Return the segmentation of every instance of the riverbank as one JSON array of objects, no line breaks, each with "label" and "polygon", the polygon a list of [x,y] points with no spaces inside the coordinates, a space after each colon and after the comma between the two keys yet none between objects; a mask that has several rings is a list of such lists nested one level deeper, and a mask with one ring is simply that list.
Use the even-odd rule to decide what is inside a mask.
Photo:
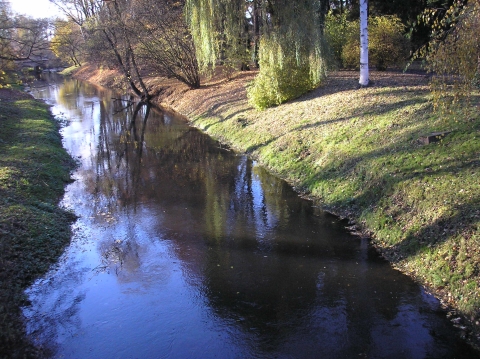
[{"label": "riverbank", "polygon": [[[147,78],[148,87],[157,95],[156,104],[175,110],[188,118],[195,126],[239,151],[246,153],[289,182],[302,194],[311,198],[320,206],[351,221],[351,231],[372,238],[371,242],[394,267],[411,276],[439,298],[446,308],[450,308],[455,325],[462,328],[464,336],[478,346],[480,321],[480,116],[478,96],[460,112],[441,115],[434,113],[430,100],[428,78],[423,73],[371,72],[373,86],[358,90],[358,73],[349,71],[333,72],[324,86],[294,101],[260,112],[248,105],[245,88],[256,74],[251,72],[215,76],[205,81],[201,89],[192,90],[171,80]],[[86,66],[77,71],[75,76],[103,86],[126,89],[115,72]],[[437,132],[448,133],[437,141],[426,144],[425,137]]]},{"label": "riverbank", "polygon": [[57,206],[64,192],[64,185],[70,181],[70,172],[75,164],[73,160],[62,147],[61,138],[58,132],[59,124],[52,118],[47,105],[20,91],[8,89],[0,89],[0,265],[0,357],[36,357],[41,355],[25,338],[20,306],[25,304],[26,299],[23,291],[37,278],[46,272],[52,264],[57,261],[64,248],[70,241],[71,233],[70,225],[74,219],[74,215]]}]

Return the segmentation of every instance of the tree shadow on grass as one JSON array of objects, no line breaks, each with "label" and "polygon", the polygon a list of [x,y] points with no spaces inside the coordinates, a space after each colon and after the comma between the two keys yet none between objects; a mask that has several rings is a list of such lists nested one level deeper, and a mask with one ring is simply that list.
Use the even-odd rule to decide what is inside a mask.
[{"label": "tree shadow on grass", "polygon": [[[379,88],[397,88],[402,91],[405,91],[405,87],[409,86],[409,91],[413,88],[417,87],[419,91],[427,90],[421,87],[428,86],[429,78],[423,73],[416,73],[412,72],[402,73],[398,71],[389,71],[385,72],[379,71],[371,71],[370,75],[371,79],[371,83],[370,87]],[[343,70],[334,72],[328,76],[324,84],[304,95],[289,102],[302,102],[311,100],[315,98],[334,94],[347,91],[360,90],[358,79],[358,71],[347,71]],[[391,76],[393,72],[396,76]]]},{"label": "tree shadow on grass", "polygon": [[334,123],[343,122],[348,121],[361,116],[369,114],[377,116],[386,114],[399,109],[410,106],[414,105],[423,104],[429,102],[423,98],[415,98],[417,99],[405,100],[396,102],[391,104],[385,105],[378,109],[372,110],[371,106],[363,106],[359,108],[355,109],[355,114],[347,117],[338,118],[334,118],[309,124],[299,126],[293,129],[295,130],[304,130],[322,126]]},{"label": "tree shadow on grass", "polygon": [[[436,179],[443,176],[476,171],[480,168],[480,159],[473,154],[462,154],[463,157],[451,158],[435,163],[437,169],[428,168],[428,164],[418,163],[407,163],[396,167],[394,172],[384,174],[370,180],[366,179],[357,183],[364,184],[359,193],[352,198],[343,198],[329,204],[332,208],[336,208],[342,211],[353,212],[356,217],[372,215],[384,205],[383,201],[393,195],[396,188],[400,187],[403,183],[417,178],[427,183],[435,183]],[[418,230],[411,229],[400,242],[390,247],[394,252],[402,254],[400,258],[414,256],[427,247],[438,246],[454,236],[466,231],[476,221],[480,221],[480,196],[475,192],[470,198],[463,197],[460,203],[447,205],[447,213],[431,223],[427,223]],[[318,172],[305,179],[301,186],[305,188],[312,188],[316,183],[343,180],[347,177],[355,178],[368,176],[367,170],[371,168],[368,163],[382,157],[410,154],[423,158],[428,151],[434,151],[436,144],[424,146],[413,144],[411,148],[405,147],[389,148],[389,146],[356,156],[345,161],[333,161]],[[392,213],[384,213],[386,220],[393,224],[396,218],[387,218]],[[458,194],[451,192],[452,202]],[[412,209],[407,206],[401,210],[407,212]],[[413,132],[405,136],[414,136]]]}]

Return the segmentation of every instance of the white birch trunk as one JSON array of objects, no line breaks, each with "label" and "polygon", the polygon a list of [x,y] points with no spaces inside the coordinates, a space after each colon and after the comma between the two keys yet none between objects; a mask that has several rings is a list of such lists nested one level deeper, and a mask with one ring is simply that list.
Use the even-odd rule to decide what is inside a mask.
[{"label": "white birch trunk", "polygon": [[368,46],[368,0],[360,0],[360,75],[359,84],[362,86],[367,86],[369,83]]}]

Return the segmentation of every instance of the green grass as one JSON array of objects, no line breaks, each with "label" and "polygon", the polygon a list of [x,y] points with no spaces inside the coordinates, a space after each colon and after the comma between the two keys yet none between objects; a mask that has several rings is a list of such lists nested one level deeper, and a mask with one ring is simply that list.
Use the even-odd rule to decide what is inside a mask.
[{"label": "green grass", "polygon": [[24,289],[48,270],[51,264],[55,262],[70,239],[70,223],[75,219],[73,214],[56,206],[64,191],[65,184],[70,181],[70,173],[74,165],[73,160],[62,147],[58,126],[52,118],[46,105],[21,95],[17,100],[2,98],[0,104],[0,284],[0,357],[14,357],[33,356],[37,354],[24,337],[23,325],[20,318],[20,306],[25,303]]},{"label": "green grass", "polygon": [[76,66],[71,66],[67,68],[58,73],[64,76],[70,76],[80,67]]},{"label": "green grass", "polygon": [[[398,268],[416,278],[449,304],[458,309],[468,318],[477,321],[480,317],[480,135],[479,95],[475,97],[459,111],[446,115],[433,112],[429,90],[422,76],[404,84],[400,74],[397,82],[380,77],[373,87],[357,90],[355,81],[341,74],[326,86],[289,103],[260,112],[249,107],[246,101],[235,100],[235,105],[222,104],[216,111],[198,112],[192,122],[211,135],[239,150],[248,153],[274,172],[294,185],[299,191],[307,193],[328,210],[355,220],[360,227],[372,236],[372,243]],[[425,145],[418,141],[420,137],[436,131],[453,131],[441,141]]]}]

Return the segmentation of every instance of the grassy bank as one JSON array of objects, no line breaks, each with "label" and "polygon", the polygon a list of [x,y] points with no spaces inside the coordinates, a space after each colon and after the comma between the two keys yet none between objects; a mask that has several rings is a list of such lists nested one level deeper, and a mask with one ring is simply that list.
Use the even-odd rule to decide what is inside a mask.
[{"label": "grassy bank", "polygon": [[[358,89],[358,73],[343,71],[330,74],[328,81],[324,86],[294,101],[260,112],[248,105],[245,88],[256,73],[241,73],[226,79],[218,76],[206,81],[200,90],[188,90],[185,86],[161,79],[147,79],[152,92],[159,94],[158,103],[175,110],[188,117],[192,123],[214,137],[242,152],[247,153],[271,170],[294,185],[298,190],[313,198],[323,207],[355,222],[354,230],[372,236],[372,242],[395,267],[412,276],[438,296],[446,305],[459,311],[463,316],[473,330],[470,334],[472,341],[478,332],[480,317],[480,113],[478,96],[460,112],[447,115],[435,114],[432,109],[428,80],[424,74],[392,72],[372,72],[373,87]],[[101,84],[110,84],[112,75],[103,71],[86,67],[78,73],[79,77]],[[452,131],[439,142],[424,144],[419,138],[437,131]]]},{"label": "grassy bank", "polygon": [[64,191],[64,186],[70,179],[69,174],[75,163],[62,147],[57,124],[52,118],[46,105],[21,92],[7,89],[0,89],[0,285],[0,357],[28,357],[34,355],[32,347],[25,341],[19,306],[25,303],[24,289],[38,277],[49,269],[50,265],[56,261],[70,238],[70,224],[74,218],[71,213],[59,208],[57,204]]}]

